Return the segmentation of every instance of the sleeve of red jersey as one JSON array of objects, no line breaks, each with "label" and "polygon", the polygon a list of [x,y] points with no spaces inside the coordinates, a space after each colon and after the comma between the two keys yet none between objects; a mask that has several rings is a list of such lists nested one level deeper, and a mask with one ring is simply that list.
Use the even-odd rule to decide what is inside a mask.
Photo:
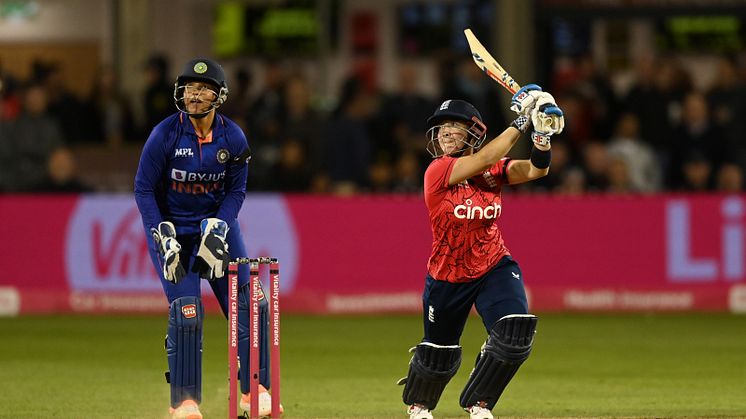
[{"label": "sleeve of red jersey", "polygon": [[446,156],[433,160],[426,170],[424,178],[424,189],[426,193],[431,193],[441,189],[446,189],[450,186],[448,182],[454,166],[456,159],[451,157]]},{"label": "sleeve of red jersey", "polygon": [[451,157],[446,156],[433,160],[426,170],[424,178],[424,196],[426,204],[430,209],[436,206],[442,199],[449,187],[449,180],[456,159]]},{"label": "sleeve of red jersey", "polygon": [[508,183],[508,166],[512,158],[508,157],[503,157],[485,172],[481,175],[474,177],[482,178],[488,186],[494,188],[509,184]]}]

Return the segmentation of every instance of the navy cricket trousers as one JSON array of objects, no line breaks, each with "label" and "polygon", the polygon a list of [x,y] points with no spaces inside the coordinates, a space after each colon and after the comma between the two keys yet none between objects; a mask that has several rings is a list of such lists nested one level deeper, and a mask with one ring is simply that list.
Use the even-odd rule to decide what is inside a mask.
[{"label": "navy cricket trousers", "polygon": [[509,256],[504,256],[495,267],[482,277],[472,282],[464,283],[452,283],[433,279],[429,274],[427,275],[423,298],[424,341],[440,345],[458,345],[472,306],[475,306],[488,333],[494,323],[504,316],[511,314],[528,314],[528,305],[520,266]]}]

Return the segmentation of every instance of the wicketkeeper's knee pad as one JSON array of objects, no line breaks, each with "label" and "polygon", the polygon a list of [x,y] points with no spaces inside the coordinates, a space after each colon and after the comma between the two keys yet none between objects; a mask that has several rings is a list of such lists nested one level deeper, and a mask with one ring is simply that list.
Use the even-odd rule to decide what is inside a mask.
[{"label": "wicketkeeper's knee pad", "polygon": [[[250,373],[249,362],[249,320],[251,300],[250,289],[250,283],[239,288],[238,299],[238,337],[240,364],[239,377],[242,393],[249,393],[249,377]],[[269,362],[269,341],[268,337],[269,329],[269,325],[268,304],[266,296],[260,282],[259,313],[259,381],[265,388],[270,389],[270,380],[268,364]]]},{"label": "wicketkeeper's knee pad", "polygon": [[494,407],[502,393],[521,365],[529,356],[532,346],[538,318],[533,315],[508,315],[495,322],[477,360],[476,364],[460,397],[460,404],[464,409],[481,402],[490,410]]},{"label": "wicketkeeper's knee pad", "polygon": [[198,404],[201,400],[202,329],[203,315],[203,306],[199,297],[180,297],[171,303],[170,308],[166,346],[169,370],[167,376],[171,389],[171,406],[175,408],[183,401],[187,399],[195,400]]},{"label": "wicketkeeper's knee pad", "polygon": [[462,347],[456,345],[442,346],[426,342],[422,342],[410,350],[415,355],[410,360],[408,376],[398,381],[399,385],[405,384],[403,392],[403,402],[408,405],[417,404],[422,405],[431,410],[435,408],[443,391],[450,380],[457,372],[461,362]]}]

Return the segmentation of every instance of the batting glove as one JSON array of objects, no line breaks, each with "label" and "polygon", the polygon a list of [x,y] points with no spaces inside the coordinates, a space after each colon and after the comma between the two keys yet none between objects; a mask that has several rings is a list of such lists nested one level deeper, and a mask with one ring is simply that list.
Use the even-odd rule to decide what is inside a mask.
[{"label": "batting glove", "polygon": [[176,233],[174,225],[170,222],[160,222],[157,228],[152,228],[151,233],[162,260],[162,272],[164,279],[174,284],[178,283],[186,274],[185,270],[180,262],[179,254],[181,246],[176,239]]},{"label": "batting glove", "polygon": [[510,109],[522,116],[529,116],[537,99],[537,95],[536,94],[542,91],[541,87],[535,84],[528,84],[517,91],[512,97]]},{"label": "batting glove", "polygon": [[539,133],[551,135],[561,133],[565,124],[563,111],[557,106],[553,97],[549,93],[542,92],[536,102],[535,107],[531,113],[531,117],[534,128]]},{"label": "batting glove", "polygon": [[200,225],[202,236],[196,259],[192,270],[199,272],[201,277],[210,280],[221,278],[225,275],[225,271],[230,261],[230,256],[228,252],[228,245],[226,242],[227,233],[229,229],[226,222],[217,218],[209,218],[202,220]]},{"label": "batting glove", "polygon": [[551,138],[551,134],[546,134],[535,131],[531,132],[531,138],[533,143],[536,148],[543,151],[547,151],[551,148],[551,144],[550,140]]},{"label": "batting glove", "polygon": [[522,133],[526,133],[531,123],[531,118],[527,116],[520,116],[514,120],[510,125],[511,126],[517,129]]}]

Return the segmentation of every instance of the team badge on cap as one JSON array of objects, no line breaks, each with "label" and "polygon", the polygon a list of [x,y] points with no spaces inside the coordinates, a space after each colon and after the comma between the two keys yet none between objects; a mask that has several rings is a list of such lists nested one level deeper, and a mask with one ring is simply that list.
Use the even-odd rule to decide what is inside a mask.
[{"label": "team badge on cap", "polygon": [[202,74],[206,72],[207,70],[207,65],[203,62],[199,61],[201,62],[198,62],[194,65],[193,70],[198,74]]},{"label": "team badge on cap", "polygon": [[230,156],[229,150],[225,149],[220,149],[217,153],[217,159],[219,163],[225,163],[229,160]]}]

